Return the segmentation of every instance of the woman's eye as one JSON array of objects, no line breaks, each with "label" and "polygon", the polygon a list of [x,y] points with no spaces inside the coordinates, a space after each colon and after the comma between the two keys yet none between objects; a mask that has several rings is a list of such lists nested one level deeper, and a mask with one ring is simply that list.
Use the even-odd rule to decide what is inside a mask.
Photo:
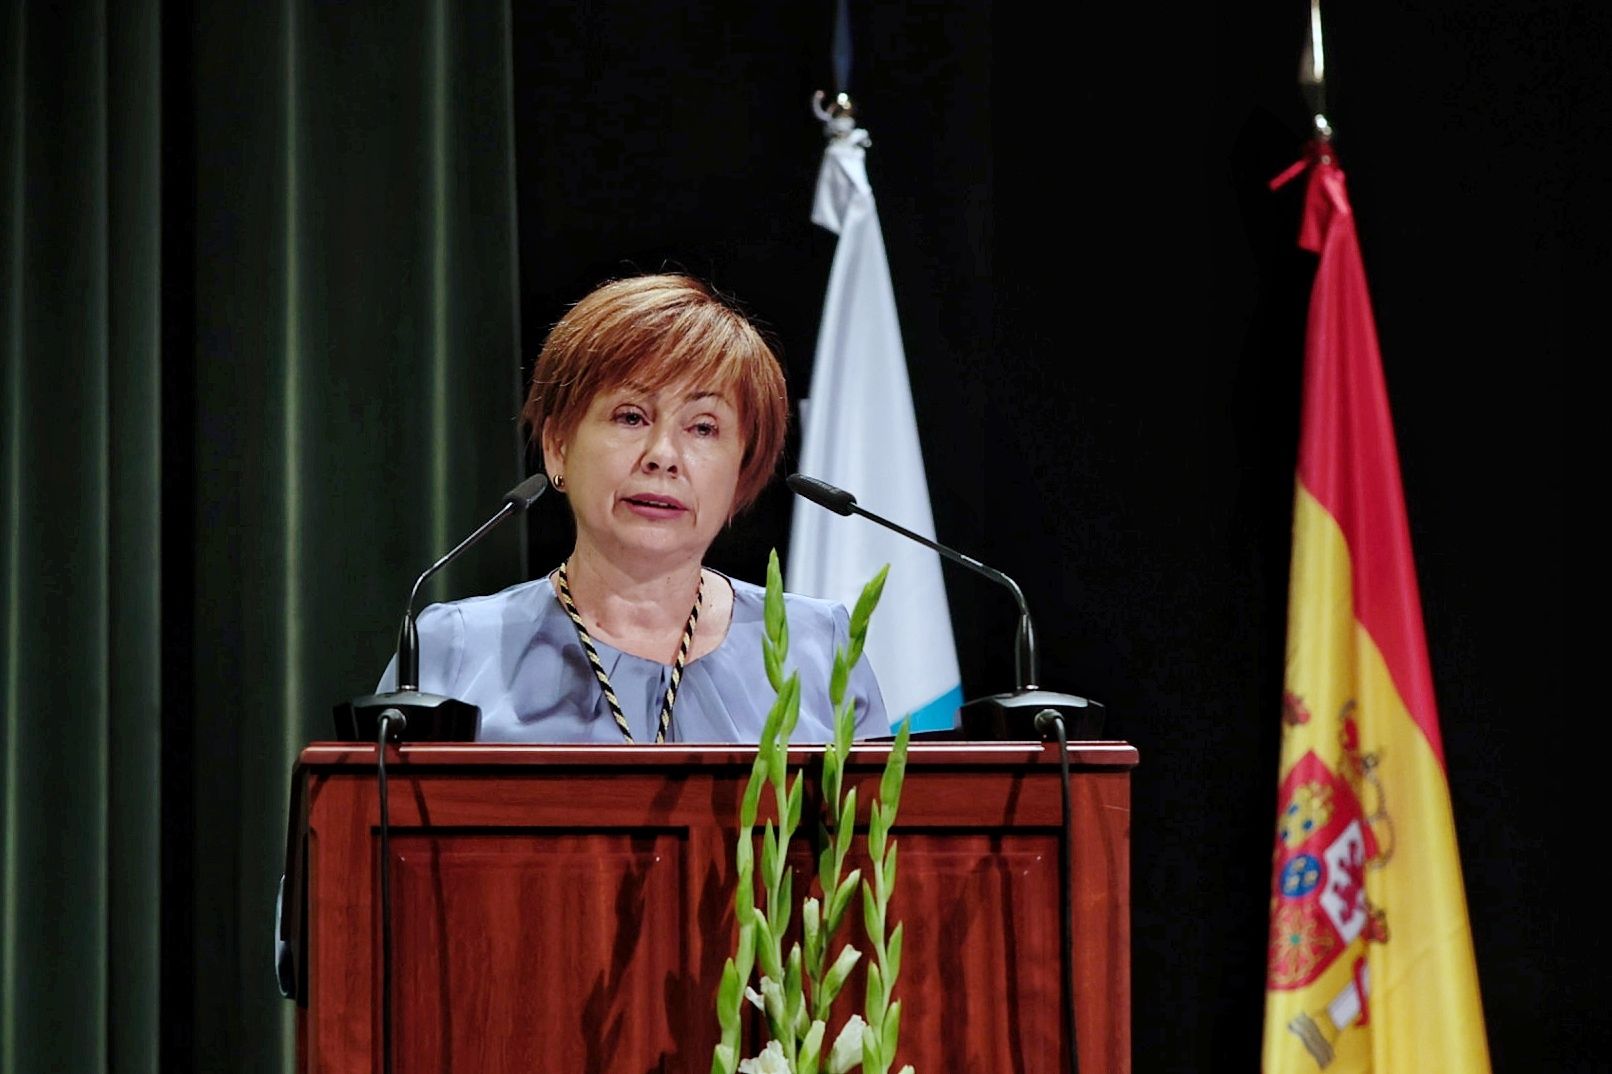
[{"label": "woman's eye", "polygon": [[643,414],[635,410],[617,412],[615,420],[619,423],[632,427],[638,426],[644,423],[645,419]]},{"label": "woman's eye", "polygon": [[696,435],[700,437],[711,437],[717,435],[718,431],[718,427],[715,422],[709,421],[700,421],[693,424],[691,428]]}]

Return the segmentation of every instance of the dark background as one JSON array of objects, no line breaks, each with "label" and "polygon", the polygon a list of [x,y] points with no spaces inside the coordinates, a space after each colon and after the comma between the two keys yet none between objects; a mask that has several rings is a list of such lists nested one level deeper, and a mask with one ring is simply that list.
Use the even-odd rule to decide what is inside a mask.
[{"label": "dark background", "polygon": [[[853,12],[852,94],[872,141],[867,161],[889,251],[939,538],[1016,578],[1036,615],[1046,684],[1105,702],[1109,732],[1138,746],[1133,837],[1135,1054],[1138,1070],[1256,1069],[1258,1061],[1303,324],[1315,258],[1296,247],[1303,181],[1273,193],[1266,183],[1300,156],[1310,119],[1296,79],[1309,14],[1304,4],[1045,8],[962,3],[858,6]],[[1588,189],[1585,106],[1608,97],[1588,42],[1605,38],[1606,15],[1583,8],[1491,2],[1327,7],[1328,111],[1356,210],[1396,425],[1495,1069],[1591,1069],[1604,1031],[1587,926],[1560,863],[1577,844],[1556,716],[1565,715],[1562,604],[1564,365],[1571,354],[1563,287],[1605,262],[1574,207]],[[808,222],[822,138],[806,107],[813,89],[832,90],[831,5],[719,5],[652,19],[594,4],[517,5],[514,37],[524,350],[528,368],[546,327],[597,281],[628,271],[685,268],[732,292],[777,331],[795,393],[805,391],[834,237]],[[959,570],[947,577],[966,696],[1011,686],[1013,606],[1001,589]],[[769,546],[787,551],[789,494],[776,487],[713,557],[740,576],[760,578]],[[552,564],[566,550],[563,518],[533,526],[533,564]]]}]

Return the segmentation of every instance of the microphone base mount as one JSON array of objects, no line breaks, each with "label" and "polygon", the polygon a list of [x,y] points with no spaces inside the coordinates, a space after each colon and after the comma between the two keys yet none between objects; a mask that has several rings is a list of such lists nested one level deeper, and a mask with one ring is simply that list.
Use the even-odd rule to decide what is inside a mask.
[{"label": "microphone base mount", "polygon": [[1036,717],[1045,710],[1053,710],[1063,718],[1067,740],[1100,740],[1104,721],[1104,708],[1100,702],[1069,694],[1033,687],[1023,689],[979,698],[964,704],[960,710],[963,738],[976,741],[1041,740],[1048,737],[1036,729]]},{"label": "microphone base mount", "polygon": [[381,714],[389,709],[399,711],[404,717],[403,725],[395,737],[398,742],[469,742],[475,740],[480,720],[479,707],[460,700],[414,690],[397,690],[384,693],[361,696],[333,707],[336,736],[339,741],[363,741],[373,743],[377,737]]}]

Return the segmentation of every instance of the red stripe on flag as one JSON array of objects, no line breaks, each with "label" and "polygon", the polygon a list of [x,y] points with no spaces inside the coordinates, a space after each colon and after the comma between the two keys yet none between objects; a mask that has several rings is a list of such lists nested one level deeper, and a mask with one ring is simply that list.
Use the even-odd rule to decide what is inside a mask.
[{"label": "red stripe on flag", "polygon": [[1364,269],[1343,173],[1327,156],[1314,163],[1308,186],[1300,246],[1320,254],[1308,318],[1298,477],[1309,492],[1338,522],[1350,550],[1356,618],[1378,647],[1400,695],[1442,766],[1443,756],[1395,440]]}]

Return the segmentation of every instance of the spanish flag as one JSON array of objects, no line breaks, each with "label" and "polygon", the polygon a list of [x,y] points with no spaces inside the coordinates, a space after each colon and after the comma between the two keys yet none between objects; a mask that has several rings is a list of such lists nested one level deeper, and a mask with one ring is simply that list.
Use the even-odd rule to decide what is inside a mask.
[{"label": "spanish flag", "polygon": [[1300,246],[1319,254],[1308,321],[1292,544],[1279,791],[1271,894],[1263,1057],[1264,1074],[1339,1072],[1482,1074],[1490,1065],[1442,747],[1391,419],[1357,234],[1343,174],[1325,141],[1273,185],[1309,170]]}]

